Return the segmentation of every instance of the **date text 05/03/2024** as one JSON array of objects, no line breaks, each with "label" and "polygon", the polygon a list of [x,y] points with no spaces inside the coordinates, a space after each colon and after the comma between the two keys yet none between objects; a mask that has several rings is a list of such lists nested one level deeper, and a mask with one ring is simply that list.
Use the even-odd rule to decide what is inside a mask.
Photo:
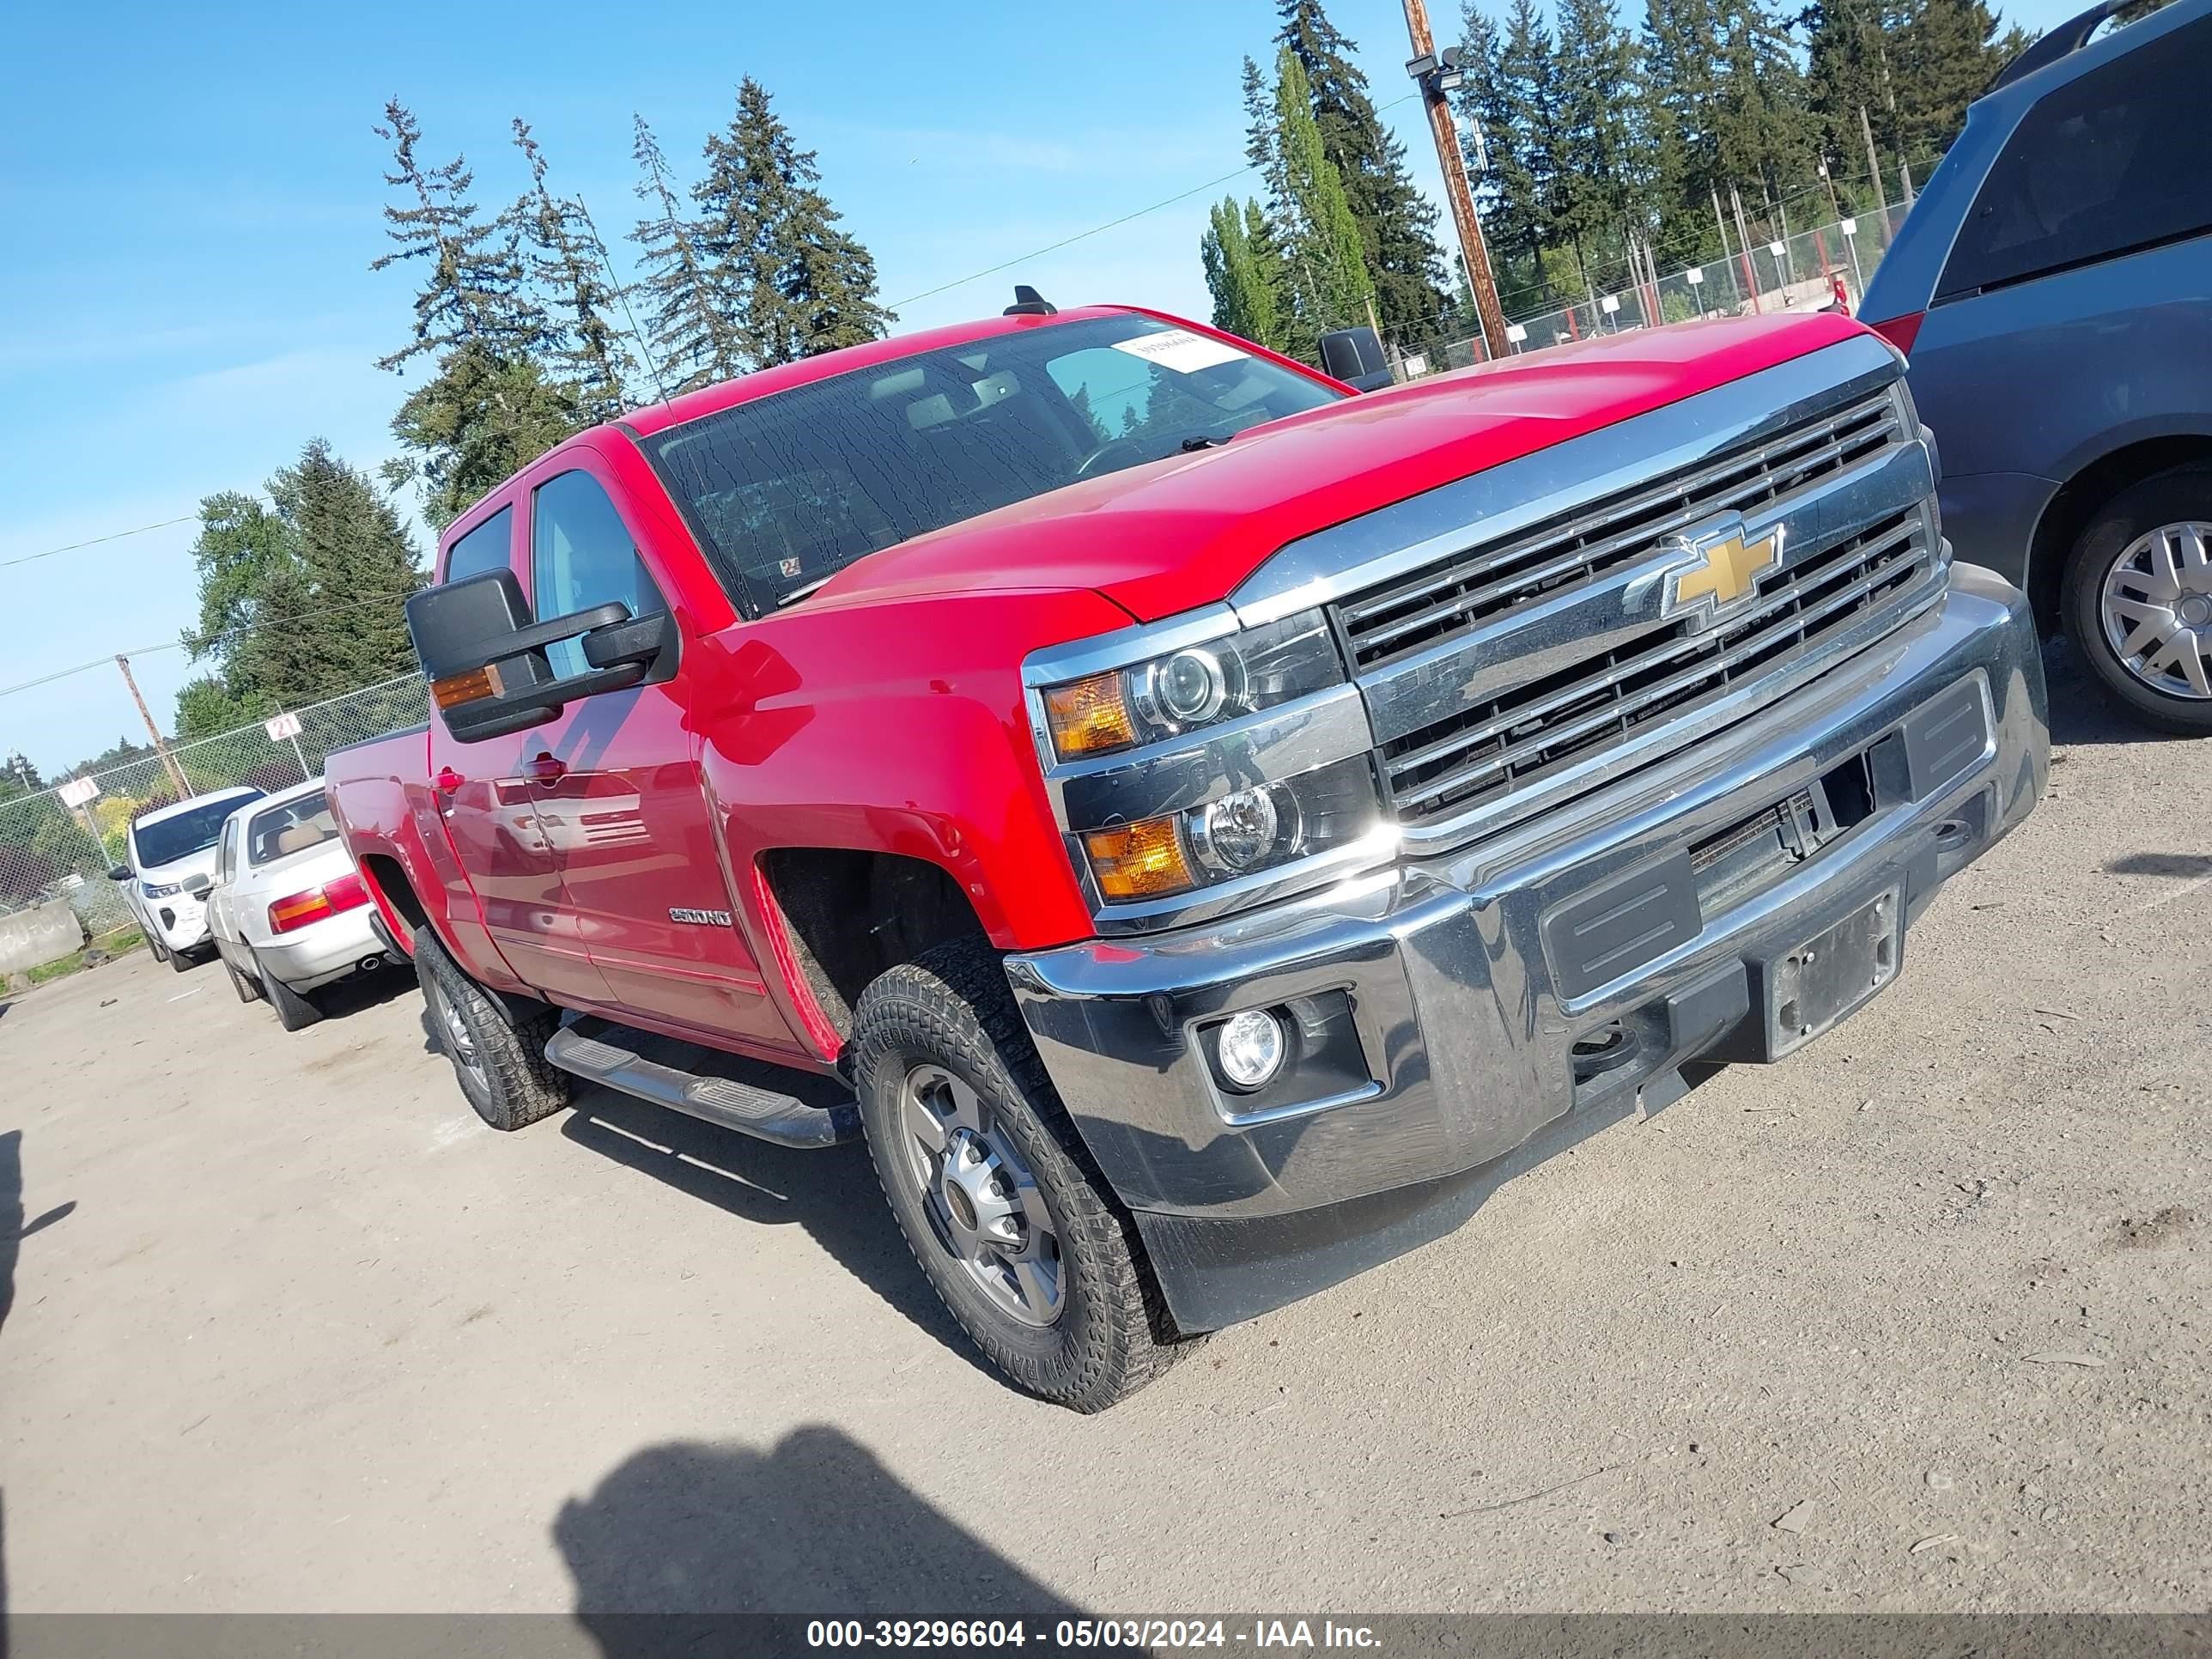
[{"label": "date text 05/03/2024", "polygon": [[810,1620],[806,1629],[807,1645],[815,1649],[1021,1649],[1033,1644],[1045,1651],[1252,1648],[1267,1650],[1375,1650],[1379,1640],[1370,1626],[1304,1619],[1060,1619],[1049,1626],[1018,1620]]}]

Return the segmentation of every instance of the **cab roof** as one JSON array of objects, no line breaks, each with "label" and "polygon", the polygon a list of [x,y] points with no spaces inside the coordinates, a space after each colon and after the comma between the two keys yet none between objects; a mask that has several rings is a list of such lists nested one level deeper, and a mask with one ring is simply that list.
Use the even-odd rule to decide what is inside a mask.
[{"label": "cab roof", "polygon": [[1097,305],[1065,309],[1053,315],[1030,313],[992,317],[891,336],[760,370],[634,410],[613,424],[635,437],[647,437],[753,399],[920,353],[1003,336],[1026,329],[1048,328],[1078,320],[1140,312],[1141,307]]}]

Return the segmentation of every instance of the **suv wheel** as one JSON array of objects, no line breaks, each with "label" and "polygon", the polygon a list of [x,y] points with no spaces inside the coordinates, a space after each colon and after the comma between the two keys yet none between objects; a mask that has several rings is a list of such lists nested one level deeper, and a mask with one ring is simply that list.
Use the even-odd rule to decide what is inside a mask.
[{"label": "suv wheel", "polygon": [[459,968],[428,927],[414,932],[415,966],[426,1000],[434,1039],[453,1063],[461,1090],[479,1116],[490,1127],[505,1132],[520,1129],[563,1108],[569,1101],[570,1079],[544,1059],[544,1047],[559,1025],[560,1012],[551,1006],[506,997],[482,988]]},{"label": "suv wheel", "polygon": [[2187,735],[2212,734],[2212,471],[2179,471],[2148,479],[2120,493],[2084,529],[2066,573],[2063,601],[2067,627],[2106,689],[2133,714],[2151,726]]},{"label": "suv wheel", "polygon": [[151,957],[158,963],[166,963],[171,961],[170,953],[156,930],[149,925],[143,931]]},{"label": "suv wheel", "polygon": [[854,1040],[860,1099],[872,1156],[888,1201],[921,1268],[957,1322],[996,1366],[1024,1389],[1082,1412],[1099,1411],[1136,1391],[1164,1369],[1172,1328],[1132,1223],[1088,1157],[1022,1025],[997,954],[978,942],[943,945],[874,980],[856,1007]]}]

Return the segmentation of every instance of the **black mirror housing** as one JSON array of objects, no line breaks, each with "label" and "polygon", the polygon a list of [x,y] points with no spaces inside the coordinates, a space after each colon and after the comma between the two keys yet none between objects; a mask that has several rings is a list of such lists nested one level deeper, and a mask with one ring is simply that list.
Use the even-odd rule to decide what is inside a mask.
[{"label": "black mirror housing", "polygon": [[[544,622],[533,622],[514,572],[501,568],[424,591],[410,598],[405,607],[409,629],[441,716],[457,742],[477,742],[520,731],[556,717],[569,701],[621,690],[673,672],[679,636],[672,619],[665,614],[635,619],[625,604],[611,603]],[[580,636],[591,672],[562,678],[555,677],[545,653],[554,644]]]},{"label": "black mirror housing", "polygon": [[127,882],[133,878],[133,872],[127,865],[118,865],[112,868],[108,873],[109,880],[116,882]]},{"label": "black mirror housing", "polygon": [[1330,331],[1321,336],[1317,343],[1324,372],[1362,392],[1375,390],[1395,383],[1387,356],[1375,329],[1363,326]]}]

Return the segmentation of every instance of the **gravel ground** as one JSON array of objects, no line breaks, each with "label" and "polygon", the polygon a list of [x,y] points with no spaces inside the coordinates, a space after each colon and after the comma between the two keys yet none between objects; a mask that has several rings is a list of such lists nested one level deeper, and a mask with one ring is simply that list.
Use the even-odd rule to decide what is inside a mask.
[{"label": "gravel ground", "polygon": [[391,975],[321,1026],[289,1038],[209,966],[179,978],[141,957],[33,993],[0,1011],[0,1401],[6,1602],[17,1611],[738,1608],[987,1613],[1018,1605],[1153,1613],[1294,1606],[1349,1609],[2201,1609],[2212,1603],[2212,750],[2127,732],[2062,678],[2054,793],[2025,828],[1952,885],[1911,936],[1901,980],[1863,1016],[1778,1067],[1729,1069],[1650,1121],[1575,1122],[1571,1150],[1516,1176],[1455,1236],[1334,1291],[1207,1341],[1163,1382],[1102,1419],[1080,1419],[1009,1392],[974,1361],[913,1270],[860,1150],[786,1153],[607,1094],[515,1137],[481,1127],[426,1043],[412,983]]}]

